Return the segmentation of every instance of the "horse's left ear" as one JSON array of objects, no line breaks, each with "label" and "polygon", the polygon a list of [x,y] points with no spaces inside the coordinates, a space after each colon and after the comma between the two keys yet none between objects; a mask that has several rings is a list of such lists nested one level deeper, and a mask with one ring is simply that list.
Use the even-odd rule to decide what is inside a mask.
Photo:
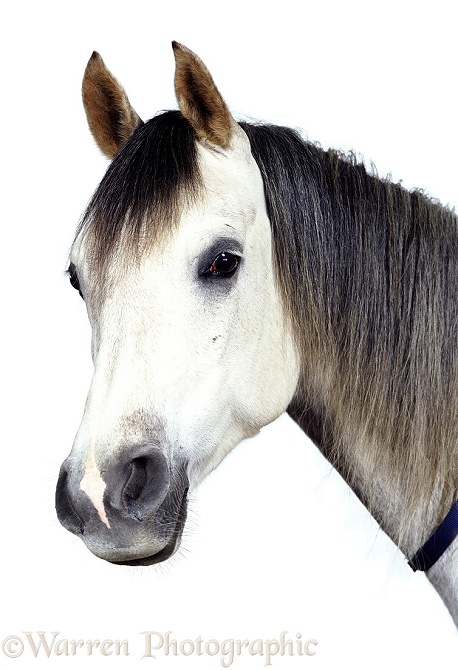
[{"label": "horse's left ear", "polygon": [[83,102],[90,130],[97,144],[106,157],[112,160],[132,134],[143,122],[132,107],[124,90],[117,80],[106,67],[101,57],[97,52],[93,52],[85,70],[82,87]]},{"label": "horse's left ear", "polygon": [[186,47],[174,41],[172,45],[176,62],[175,79],[175,91],[180,110],[184,117],[191,123],[199,138],[224,149],[231,148],[234,135],[239,135],[243,132],[233,118],[225,102],[217,88],[210,73],[199,57]]}]

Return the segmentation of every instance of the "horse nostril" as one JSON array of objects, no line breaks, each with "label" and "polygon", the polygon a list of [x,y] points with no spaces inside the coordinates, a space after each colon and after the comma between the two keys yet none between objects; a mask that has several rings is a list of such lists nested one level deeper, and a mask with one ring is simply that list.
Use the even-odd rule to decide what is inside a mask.
[{"label": "horse nostril", "polygon": [[122,498],[124,506],[130,516],[140,521],[144,520],[155,509],[159,506],[168,491],[170,480],[169,470],[166,459],[160,451],[154,450],[131,460],[129,464],[129,471],[128,478],[122,492]]},{"label": "horse nostril", "polygon": [[140,457],[133,460],[130,465],[131,473],[123,492],[126,503],[133,502],[139,499],[144,489],[147,482],[147,461],[146,457]]}]

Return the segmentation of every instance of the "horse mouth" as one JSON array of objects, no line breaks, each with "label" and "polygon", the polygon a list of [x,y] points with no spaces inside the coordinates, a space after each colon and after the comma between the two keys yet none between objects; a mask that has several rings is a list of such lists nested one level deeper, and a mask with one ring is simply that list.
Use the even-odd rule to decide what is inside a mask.
[{"label": "horse mouth", "polygon": [[148,555],[143,557],[121,561],[109,561],[116,565],[134,566],[148,566],[165,561],[173,555],[179,547],[187,515],[187,497],[188,489],[186,489],[184,493],[178,513],[176,523],[170,539],[163,549],[152,555]]}]

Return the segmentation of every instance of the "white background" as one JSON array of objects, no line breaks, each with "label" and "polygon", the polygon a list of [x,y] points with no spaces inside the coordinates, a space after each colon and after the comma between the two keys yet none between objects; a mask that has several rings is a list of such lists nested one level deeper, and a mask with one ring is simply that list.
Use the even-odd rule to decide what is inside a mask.
[{"label": "white background", "polygon": [[[195,50],[207,64],[233,112],[301,128],[312,141],[357,152],[408,187],[421,187],[446,204],[457,205],[457,43],[455,2],[331,2],[231,2],[87,2],[69,3],[44,1],[4,3],[1,11],[2,125],[1,155],[2,219],[1,245],[2,369],[1,574],[0,638],[29,631],[59,631],[63,639],[129,639],[131,657],[32,657],[28,649],[15,661],[1,653],[0,667],[116,668],[121,667],[163,668],[221,667],[218,657],[162,657],[142,660],[142,630],[172,631],[177,639],[277,638],[283,630],[318,640],[316,657],[273,658],[273,668],[367,668],[440,665],[457,657],[456,632],[442,603],[421,574],[412,574],[402,557],[296,426],[286,416],[234,451],[201,488],[192,504],[182,553],[160,568],[120,568],[100,561],[59,525],[54,512],[54,490],[60,463],[67,456],[81,416],[90,378],[89,331],[83,304],[64,276],[67,253],[78,217],[106,167],[87,130],[80,98],[80,82],[87,59],[95,48],[126,88],[132,103],[143,119],[174,105],[172,38]],[[233,667],[250,670],[264,667],[265,658],[246,656],[235,660]]]}]

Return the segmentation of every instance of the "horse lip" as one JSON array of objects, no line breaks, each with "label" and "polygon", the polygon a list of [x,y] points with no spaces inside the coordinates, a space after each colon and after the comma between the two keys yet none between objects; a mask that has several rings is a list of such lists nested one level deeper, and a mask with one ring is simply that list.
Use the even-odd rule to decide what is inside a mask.
[{"label": "horse lip", "polygon": [[171,542],[159,552],[151,556],[141,558],[124,561],[109,561],[116,565],[129,566],[137,567],[135,566],[149,566],[163,561],[169,558],[174,552],[178,545],[178,544],[175,538],[172,538]]},{"label": "horse lip", "polygon": [[165,547],[158,552],[152,555],[124,561],[108,561],[116,565],[134,566],[149,566],[166,560],[173,555],[179,546],[183,529],[185,524],[187,513],[187,498],[188,488],[184,492],[179,511],[178,512],[176,524],[170,540]]}]

